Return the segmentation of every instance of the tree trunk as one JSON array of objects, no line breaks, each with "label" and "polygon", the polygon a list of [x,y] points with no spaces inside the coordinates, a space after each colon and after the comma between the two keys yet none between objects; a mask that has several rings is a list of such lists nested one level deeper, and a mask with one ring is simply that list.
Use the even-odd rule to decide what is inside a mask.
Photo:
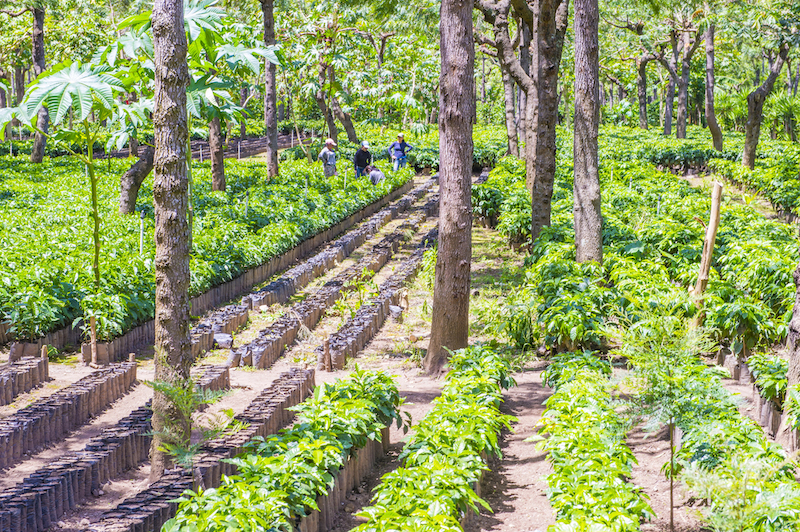
[{"label": "tree trunk", "polygon": [[637,91],[639,111],[639,124],[641,129],[648,129],[647,100],[647,67],[648,59],[641,57],[636,58],[637,74]]},{"label": "tree trunk", "polygon": [[598,91],[599,87],[598,0],[576,0],[574,24],[575,34],[575,107],[574,132],[574,218],[576,253],[576,261],[581,262],[591,261],[602,262],[602,231],[601,200],[598,163],[598,142],[599,112]]},{"label": "tree trunk", "polygon": [[[186,104],[186,91],[189,81],[186,34],[184,29],[183,0],[155,0],[152,17],[155,58],[155,88],[153,117],[155,146],[153,194],[154,198],[156,255],[155,260],[156,288],[155,305],[155,381],[178,382],[189,378],[191,364],[189,285],[190,229],[187,215],[189,199],[186,153],[188,138],[188,124]],[[164,430],[166,417],[174,411],[163,393],[154,392],[152,425],[155,432]],[[155,434],[151,446],[151,481],[160,478],[169,462],[168,458],[161,449],[162,438]]]},{"label": "tree trunk", "polygon": [[[9,105],[10,94],[7,94],[4,89],[0,89],[0,108],[12,107],[14,106]],[[0,70],[0,81],[3,81],[6,85],[10,85],[9,81],[9,77],[5,71]]]},{"label": "tree trunk", "polygon": [[[266,157],[268,178],[274,178],[279,174],[278,149],[277,94],[276,65],[265,59],[265,90],[264,111],[266,134]],[[267,46],[275,45],[274,0],[261,0],[264,31],[264,41]]]},{"label": "tree trunk", "polygon": [[688,91],[691,62],[689,35],[688,32],[683,34],[682,44],[683,50],[681,61],[681,70],[678,91],[678,102],[676,128],[676,138],[682,139],[686,139],[686,134],[688,110]]},{"label": "tree trunk", "polygon": [[[240,142],[245,139],[247,131],[246,121],[243,117],[239,125],[239,140]],[[247,87],[243,86],[240,90],[240,106],[244,107],[249,95],[249,91]]]},{"label": "tree trunk", "polygon": [[763,84],[748,94],[747,98],[748,110],[747,122],[745,126],[745,140],[742,158],[742,164],[746,167],[752,170],[754,167],[757,147],[759,140],[761,123],[763,116],[763,106],[766,99],[770,93],[786,59],[789,49],[788,45],[783,45],[780,49],[778,55],[771,65],[769,73]]},{"label": "tree trunk", "polygon": [[[10,99],[11,101],[12,96],[10,92],[8,93],[4,90],[0,90],[0,108],[11,107],[14,107],[8,104]],[[1,135],[0,136],[0,140],[5,141],[9,140],[11,128],[11,124],[9,123],[4,127]],[[10,86],[10,75],[3,71],[0,76],[0,80],[3,80],[7,82],[6,84]]]},{"label": "tree trunk", "polygon": [[715,71],[714,59],[715,49],[714,36],[716,27],[712,24],[707,27],[705,40],[706,62],[706,76],[705,107],[706,121],[712,137],[713,146],[716,151],[723,151],[723,139],[721,129],[716,119],[714,103]]},{"label": "tree trunk", "polygon": [[543,227],[551,225],[551,206],[556,167],[556,153],[557,149],[556,128],[558,117],[558,77],[565,33],[568,26],[568,0],[557,0],[553,2],[543,3],[532,48],[533,72],[536,78],[535,88],[528,95],[526,115],[527,119],[526,144],[526,184],[531,193],[532,200],[531,207],[532,211],[531,242],[535,241]]},{"label": "tree trunk", "polygon": [[154,163],[154,152],[153,148],[149,146],[145,146],[136,162],[126,172],[121,179],[120,186],[120,196],[119,213],[123,215],[134,214],[139,190],[143,182],[152,170]]},{"label": "tree trunk", "polygon": [[326,122],[328,130],[328,136],[333,139],[335,143],[338,143],[338,130],[331,110],[328,105],[326,92],[323,90],[327,80],[327,65],[325,62],[325,51],[320,57],[318,68],[318,79],[319,87],[315,94],[315,99],[320,110]]},{"label": "tree trunk", "polygon": [[209,123],[209,146],[211,163],[212,183],[212,190],[217,191],[225,191],[226,187],[224,160],[224,148],[222,140],[221,123],[219,116],[215,116]]},{"label": "tree trunk", "polygon": [[675,81],[671,76],[667,88],[665,101],[664,116],[664,127],[663,131],[665,136],[670,136],[672,131],[672,126],[673,108],[675,92]]},{"label": "tree trunk", "polygon": [[[520,65],[524,73],[529,76],[531,75],[531,51],[532,32],[531,27],[524,20],[520,20],[520,27],[521,34],[519,54],[519,59]],[[527,121],[528,119],[526,115],[528,109],[527,100],[527,94],[525,89],[518,85],[517,100],[517,110],[519,115],[517,119],[518,137],[526,137],[528,128]]]},{"label": "tree trunk", "polygon": [[[793,274],[796,288],[795,299],[792,316],[789,323],[787,339],[787,350],[789,354],[789,362],[787,376],[787,383],[788,387],[800,385],[800,265],[799,263]],[[780,441],[787,445],[789,452],[797,450],[796,441],[794,437],[787,437],[785,423],[782,423],[781,430]]]},{"label": "tree trunk", "polygon": [[[331,104],[331,109],[333,113],[343,126],[346,132],[349,141],[354,144],[359,142],[359,140],[353,123],[350,114],[345,112],[341,107],[336,97],[331,94],[330,102]],[[331,87],[334,87],[336,78],[333,66],[332,65],[328,67],[329,69],[329,74],[331,83]]]},{"label": "tree trunk", "polygon": [[[44,40],[44,32],[45,12],[43,7],[35,7],[33,10],[33,40],[32,45],[33,67],[35,75],[39,76],[46,70]],[[46,144],[46,138],[45,134],[48,132],[49,118],[48,111],[43,105],[38,111],[36,123],[37,131],[36,131],[30,159],[31,163],[41,163],[44,156]]]},{"label": "tree trunk", "polygon": [[508,148],[507,153],[510,155],[519,156],[519,151],[517,129],[515,121],[514,84],[509,73],[503,67],[500,68],[504,90],[505,115],[508,143]]},{"label": "tree trunk", "polygon": [[444,347],[454,350],[467,346],[469,334],[469,313],[472,217],[471,208],[471,178],[473,145],[472,134],[472,121],[474,101],[474,48],[472,22],[473,1],[442,0],[440,11],[441,56],[439,133],[440,137],[440,208],[438,254],[436,268],[430,344],[424,362],[425,370],[430,374],[440,374],[446,361],[447,353]]},{"label": "tree trunk", "polygon": [[23,100],[25,95],[25,88],[24,71],[21,66],[14,66],[14,89],[15,99],[14,106],[19,106]]}]

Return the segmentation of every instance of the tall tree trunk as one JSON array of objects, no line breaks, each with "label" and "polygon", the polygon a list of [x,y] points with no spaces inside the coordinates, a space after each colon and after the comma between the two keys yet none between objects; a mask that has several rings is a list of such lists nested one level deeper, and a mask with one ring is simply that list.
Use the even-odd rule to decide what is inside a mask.
[{"label": "tall tree trunk", "polygon": [[[187,215],[189,200],[189,183],[187,174],[186,153],[188,138],[188,121],[186,105],[186,91],[189,81],[186,34],[184,29],[183,0],[155,0],[152,17],[155,58],[155,86],[153,119],[155,147],[153,195],[154,199],[156,256],[155,261],[156,285],[155,306],[155,381],[177,383],[190,378],[191,364],[189,285],[190,229]],[[155,433],[164,430],[166,418],[175,412],[163,393],[154,392],[152,425]],[[154,435],[151,446],[151,480],[162,476],[169,461],[162,449],[162,437]]]},{"label": "tall tree trunk", "polygon": [[682,42],[683,52],[681,58],[681,70],[678,89],[678,102],[676,126],[676,138],[682,139],[686,139],[686,134],[688,110],[688,90],[691,62],[689,34],[685,32],[682,37]]},{"label": "tall tree trunk", "polygon": [[[239,125],[239,142],[243,141],[246,137],[247,132],[246,121],[243,117]],[[240,90],[240,106],[244,107],[249,95],[249,91],[247,87],[243,86]]]},{"label": "tall tree trunk", "polygon": [[[14,106],[9,105],[10,94],[8,94],[4,89],[0,89],[0,108],[12,107]],[[10,85],[9,81],[9,75],[4,71],[0,69],[0,81],[4,82],[6,85]]]},{"label": "tall tree trunk", "polygon": [[120,186],[119,214],[123,215],[134,214],[139,190],[143,182],[152,170],[154,165],[154,149],[149,146],[145,146],[136,162],[125,173],[121,179]]},{"label": "tall tree trunk", "polygon": [[504,90],[505,115],[508,143],[508,149],[507,153],[510,155],[519,156],[519,151],[517,129],[515,121],[514,84],[508,71],[502,67],[500,68]]},{"label": "tall tree trunk", "polygon": [[440,10],[441,54],[439,135],[440,139],[440,206],[438,251],[433,302],[430,345],[423,364],[428,374],[439,374],[446,362],[447,352],[444,348],[457,349],[467,347],[469,332],[469,313],[472,217],[471,208],[471,178],[473,145],[472,134],[472,121],[474,101],[474,48],[472,22],[473,1],[461,0],[442,0]]},{"label": "tall tree trunk", "polygon": [[486,59],[485,54],[481,54],[481,103],[486,105]]},{"label": "tall tree trunk", "polygon": [[[264,111],[266,134],[266,157],[268,177],[272,178],[277,176],[279,172],[278,153],[277,93],[276,70],[276,65],[265,59],[265,90]],[[264,41],[267,46],[275,45],[274,0],[261,0],[264,31]]]},{"label": "tall tree trunk", "polygon": [[602,231],[601,200],[598,163],[598,144],[599,110],[598,94],[599,86],[598,0],[576,0],[574,24],[575,34],[575,103],[574,136],[574,218],[576,253],[576,261],[581,262],[591,261],[602,262]]},{"label": "tall tree trunk", "polygon": [[[32,33],[33,39],[32,45],[33,67],[35,75],[39,76],[46,70],[44,40],[44,30],[45,12],[43,7],[34,7],[33,12],[33,29]],[[49,120],[48,110],[43,106],[38,111],[36,123],[37,130],[35,134],[30,160],[33,163],[41,163],[43,159],[46,145],[46,138],[45,134],[48,132]]]},{"label": "tall tree trunk", "polygon": [[14,106],[19,106],[22,101],[23,101],[25,93],[25,86],[24,71],[21,66],[14,66],[14,91],[15,97]]},{"label": "tall tree trunk", "polygon": [[222,140],[221,121],[219,116],[215,116],[209,123],[209,144],[211,164],[212,182],[212,190],[217,191],[226,191],[226,184],[224,162],[224,148]]},{"label": "tall tree trunk", "polygon": [[323,52],[318,67],[318,79],[319,87],[315,94],[315,99],[320,110],[326,122],[328,130],[328,136],[333,139],[335,143],[338,143],[338,130],[332,112],[327,103],[327,95],[324,88],[327,81],[327,65],[324,58],[325,56]]},{"label": "tall tree trunk", "polygon": [[[331,95],[330,102],[333,113],[345,129],[349,141],[353,143],[358,143],[359,141],[355,128],[350,115],[343,110],[335,96]],[[331,87],[334,87],[336,78],[334,69],[332,65],[329,66],[329,74],[331,82]]]},{"label": "tall tree trunk", "polygon": [[748,113],[747,122],[745,126],[745,140],[742,158],[742,164],[749,169],[753,169],[759,140],[761,124],[763,116],[763,105],[781,71],[790,47],[786,44],[781,47],[777,56],[770,66],[769,74],[762,84],[747,95]]},{"label": "tall tree trunk", "polygon": [[711,23],[706,30],[705,44],[706,58],[706,76],[705,107],[706,121],[712,137],[713,148],[718,151],[723,151],[723,139],[721,129],[716,119],[714,103],[715,71],[715,45],[714,41],[715,31],[715,26]]},{"label": "tall tree trunk", "polygon": [[664,121],[663,130],[665,136],[670,136],[672,132],[672,126],[673,108],[675,93],[675,82],[673,77],[670,77],[667,87],[664,109]]},{"label": "tall tree trunk", "polygon": [[648,129],[647,100],[647,67],[648,59],[641,56],[636,59],[637,73],[637,91],[639,111],[639,125],[641,129]]},{"label": "tall tree trunk", "polygon": [[[521,34],[519,54],[519,59],[520,65],[524,73],[529,76],[532,74],[531,67],[531,51],[532,31],[530,25],[523,20],[520,20],[520,27]],[[517,123],[518,137],[526,138],[528,128],[527,121],[527,112],[528,108],[527,99],[527,93],[525,89],[518,85],[517,100],[517,110],[518,114]]]},{"label": "tall tree trunk", "polygon": [[[5,90],[0,89],[0,108],[13,107],[8,103],[11,98],[11,92],[7,93]],[[7,124],[3,129],[2,134],[0,134],[0,140],[5,141],[9,140],[10,136],[10,132],[11,124]],[[9,87],[10,75],[4,71],[0,75],[0,80],[4,80]]]},{"label": "tall tree trunk", "polygon": [[542,10],[537,19],[537,27],[532,43],[532,69],[537,81],[534,90],[529,91],[526,115],[527,120],[526,143],[526,186],[531,191],[532,209],[531,242],[537,238],[542,228],[551,224],[551,206],[556,167],[556,153],[557,149],[556,128],[558,117],[558,79],[564,39],[568,23],[568,0],[558,0],[551,2],[542,2]]}]

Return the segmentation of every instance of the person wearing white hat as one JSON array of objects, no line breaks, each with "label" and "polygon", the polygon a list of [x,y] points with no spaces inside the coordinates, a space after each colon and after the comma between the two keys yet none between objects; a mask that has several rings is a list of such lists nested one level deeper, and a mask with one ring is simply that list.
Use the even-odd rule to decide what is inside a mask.
[{"label": "person wearing white hat", "polygon": [[353,160],[355,170],[356,178],[367,175],[366,167],[368,167],[372,162],[373,157],[369,150],[369,145],[367,141],[363,141],[360,148],[355,152]]},{"label": "person wearing white hat", "polygon": [[327,138],[325,142],[325,146],[320,153],[318,157],[323,164],[323,168],[325,177],[332,177],[337,175],[336,166],[336,155],[335,151],[336,144],[332,138]]}]

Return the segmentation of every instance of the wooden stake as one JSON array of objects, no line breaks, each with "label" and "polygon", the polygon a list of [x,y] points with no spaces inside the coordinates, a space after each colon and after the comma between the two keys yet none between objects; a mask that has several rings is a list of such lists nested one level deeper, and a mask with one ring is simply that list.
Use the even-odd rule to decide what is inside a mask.
[{"label": "wooden stake", "polygon": [[[698,305],[702,310],[703,302],[702,296],[708,286],[709,276],[716,237],[720,221],[720,212],[723,186],[720,182],[714,181],[711,198],[712,202],[709,222],[706,231],[697,283],[693,289],[692,294],[698,301]],[[703,322],[703,314],[701,309],[693,321],[693,326],[697,327]]]},{"label": "wooden stake", "polygon": [[323,358],[326,372],[332,372],[332,364],[328,338],[325,338],[323,345],[324,353]]},{"label": "wooden stake", "polygon": [[91,365],[97,367],[97,348],[96,325],[96,319],[93,315],[90,319],[90,327],[91,335],[90,339],[91,353]]}]

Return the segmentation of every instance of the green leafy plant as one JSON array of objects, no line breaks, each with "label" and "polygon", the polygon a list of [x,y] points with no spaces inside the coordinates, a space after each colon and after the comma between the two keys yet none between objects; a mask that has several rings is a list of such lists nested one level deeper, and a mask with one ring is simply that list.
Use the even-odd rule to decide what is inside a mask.
[{"label": "green leafy plant", "polygon": [[404,462],[403,466],[383,477],[372,499],[372,506],[366,507],[358,514],[368,520],[355,529],[359,532],[386,530],[417,530],[421,531],[460,530],[459,519],[462,514],[488,505],[476,495],[473,487],[487,467],[482,457],[486,455],[499,455],[498,435],[502,429],[509,428],[515,419],[499,412],[502,388],[514,385],[509,361],[488,346],[474,346],[452,354],[447,382],[440,397],[436,399],[434,407],[419,424],[400,456]]}]

